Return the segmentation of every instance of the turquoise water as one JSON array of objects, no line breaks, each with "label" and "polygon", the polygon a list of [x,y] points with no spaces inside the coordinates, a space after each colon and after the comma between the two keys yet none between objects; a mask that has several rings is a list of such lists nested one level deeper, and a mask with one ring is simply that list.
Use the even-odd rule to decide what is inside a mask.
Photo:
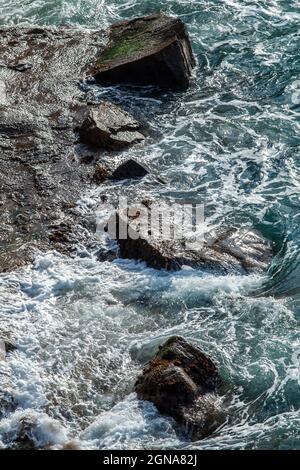
[{"label": "turquoise water", "polygon": [[[300,6],[298,1],[178,0],[159,2],[137,1],[24,1],[0,0],[0,24],[78,25],[82,27],[103,28],[120,19],[146,14],[158,9],[180,16],[186,23],[191,37],[197,63],[192,85],[185,94],[159,93],[150,90],[146,93],[120,88],[106,90],[94,85],[86,85],[95,98],[109,98],[129,108],[152,125],[153,134],[144,148],[131,150],[129,154],[146,163],[168,182],[160,190],[161,196],[205,203],[206,218],[209,223],[255,227],[275,243],[277,254],[266,276],[208,276],[198,270],[185,270],[179,273],[156,272],[139,263],[124,261],[98,263],[91,257],[70,260],[54,253],[38,256],[34,267],[0,277],[0,329],[14,337],[19,350],[11,355],[3,371],[8,388],[20,404],[19,409],[0,420],[0,441],[4,447],[9,445],[21,417],[29,415],[36,424],[35,436],[38,442],[59,447],[72,438],[81,448],[176,448],[237,449],[245,448],[300,449],[300,362],[299,316],[300,312],[300,200],[300,73],[299,36]],[[139,404],[131,390],[144,362],[149,359],[159,341],[174,333],[182,335],[197,343],[218,362],[222,376],[229,386],[224,401],[229,410],[226,424],[207,439],[191,444],[180,434],[171,420],[160,416],[150,404]],[[157,185],[142,182],[118,188],[117,192],[133,194],[137,199],[158,192]],[[83,195],[78,204],[85,211],[93,211],[101,197],[111,186],[105,186]]]}]

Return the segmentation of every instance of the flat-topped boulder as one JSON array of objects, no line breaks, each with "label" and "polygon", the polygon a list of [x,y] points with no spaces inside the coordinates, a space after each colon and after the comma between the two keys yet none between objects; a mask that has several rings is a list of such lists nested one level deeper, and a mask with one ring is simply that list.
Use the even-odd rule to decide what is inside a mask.
[{"label": "flat-topped boulder", "polygon": [[128,84],[144,86],[151,85],[158,86],[163,89],[176,90],[184,90],[189,86],[191,73],[195,63],[189,38],[184,24],[179,18],[171,17],[161,13],[157,13],[152,15],[118,23],[113,25],[110,30],[109,43],[106,49],[101,53],[93,71],[95,79],[102,85],[107,86],[121,84]]},{"label": "flat-topped boulder", "polygon": [[110,102],[104,101],[90,109],[87,116],[79,130],[80,136],[82,141],[94,147],[105,148],[112,150],[119,150],[137,143],[144,140],[144,136],[140,131],[141,125],[127,112]]},{"label": "flat-topped boulder", "polygon": [[189,435],[194,439],[202,438],[212,433],[224,420],[224,412],[219,404],[218,395],[222,382],[216,364],[198,348],[190,344],[182,338],[177,336],[169,338],[159,349],[157,353],[145,368],[135,384],[135,390],[139,399],[150,401],[154,404],[162,414],[171,416],[177,421],[184,426]]},{"label": "flat-topped boulder", "polygon": [[191,249],[190,243],[184,239],[173,240],[169,239],[165,240],[152,233],[149,223],[149,217],[151,210],[151,208],[131,207],[116,216],[116,237],[118,241],[120,252],[122,258],[144,261],[149,266],[157,269],[178,270],[185,266],[203,269],[209,271],[216,271],[222,274],[238,274],[261,273],[267,269],[271,262],[274,253],[272,245],[255,231],[247,228],[220,228],[211,232],[207,232],[203,242],[194,242]]}]

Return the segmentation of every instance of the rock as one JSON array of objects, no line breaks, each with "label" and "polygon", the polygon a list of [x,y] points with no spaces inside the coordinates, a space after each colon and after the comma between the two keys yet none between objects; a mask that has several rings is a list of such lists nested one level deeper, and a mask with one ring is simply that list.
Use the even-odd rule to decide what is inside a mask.
[{"label": "rock", "polygon": [[224,413],[217,404],[218,400],[217,394],[222,384],[217,367],[211,359],[198,348],[190,344],[182,338],[174,336],[165,342],[159,349],[155,357],[145,368],[135,384],[135,390],[139,399],[152,401],[161,413],[170,416],[183,425],[193,439],[198,439],[208,436],[224,421]]},{"label": "rock", "polygon": [[0,340],[0,361],[5,361],[6,357],[6,348],[5,344],[3,340]]},{"label": "rock", "polygon": [[65,203],[75,204],[86,188],[90,187],[92,166],[81,164],[80,156],[85,147],[76,142],[75,128],[82,124],[82,115],[88,113],[90,108],[84,101],[84,91],[79,87],[80,80],[87,75],[91,63],[94,63],[105,43],[105,32],[71,28],[46,28],[0,27],[0,56],[5,68],[1,69],[0,90],[0,209],[1,213],[0,236],[0,272],[12,270],[31,262],[36,250],[44,251],[52,249],[58,238],[64,239],[63,233],[49,236],[49,226],[60,220],[67,221],[72,228],[73,236],[79,243],[84,243],[87,236],[94,237],[86,231],[77,228],[84,222],[85,216],[69,210],[65,208]]},{"label": "rock", "polygon": [[113,150],[119,150],[125,147],[135,144],[144,140],[144,136],[139,131],[141,126],[131,115],[112,103],[108,102],[100,102],[98,106],[93,107],[90,111],[79,131],[80,135],[82,141],[92,146],[100,148],[107,148]]},{"label": "rock", "polygon": [[29,63],[21,63],[14,66],[11,66],[10,68],[19,72],[24,72],[33,68],[33,64]]},{"label": "rock", "polygon": [[80,442],[77,442],[76,440],[72,440],[67,442],[60,447],[61,450],[70,451],[78,450],[82,450],[80,446]]},{"label": "rock", "polygon": [[[13,389],[11,386],[7,391],[5,384],[1,383],[0,388],[0,421],[10,413],[14,412],[17,408],[18,404],[16,402],[14,398],[14,394]],[[3,382],[3,373],[1,377],[1,382]]]},{"label": "rock", "polygon": [[28,417],[23,417],[25,418],[20,419],[18,430],[18,432],[11,447],[13,449],[26,450],[35,450],[38,448],[37,443],[34,437],[33,432],[36,423]]},{"label": "rock", "polygon": [[3,443],[6,443],[6,449],[11,450],[38,450],[55,448],[62,448],[63,445],[69,442],[65,428],[58,421],[51,418],[45,414],[35,412],[31,410],[20,410],[15,413],[14,417],[12,417],[10,425],[2,434]]},{"label": "rock", "polygon": [[111,177],[112,179],[117,180],[130,179],[141,178],[147,175],[148,174],[148,170],[143,166],[134,160],[133,159],[129,159],[118,167],[116,169],[112,174]]},{"label": "rock", "polygon": [[98,184],[99,184],[106,180],[110,175],[108,170],[100,164],[98,163],[95,168],[95,171],[93,176],[93,180]]},{"label": "rock", "polygon": [[0,68],[5,68],[19,72],[24,72],[33,68],[33,64],[29,63],[21,63],[14,65],[12,65],[0,63]]},{"label": "rock", "polygon": [[272,259],[274,253],[271,244],[254,231],[242,228],[225,228],[206,235],[205,243],[199,243],[198,247],[193,244],[193,249],[190,249],[188,243],[184,240],[163,240],[152,235],[149,223],[149,209],[144,206],[144,209],[132,207],[128,209],[127,213],[117,214],[116,219],[116,237],[118,241],[122,258],[139,260],[146,262],[148,266],[158,269],[179,270],[183,265],[210,271],[217,271],[222,274],[239,274],[260,273],[266,270]]},{"label": "rock", "polygon": [[94,156],[92,155],[85,155],[83,156],[82,156],[80,161],[81,161],[82,164],[91,164],[94,160]]},{"label": "rock", "polygon": [[190,42],[183,22],[178,18],[166,16],[160,12],[152,15],[128,21],[123,21],[112,26],[110,32],[110,39],[108,47],[102,52],[95,67],[94,74],[96,80],[104,86],[119,84],[129,84],[146,86],[153,85],[169,90],[183,90],[188,87],[192,70],[195,64]]},{"label": "rock", "polygon": [[96,254],[97,260],[101,262],[109,261],[111,262],[118,258],[117,254],[117,250],[100,248]]},{"label": "rock", "polygon": [[70,241],[68,236],[68,232],[65,230],[55,230],[49,234],[49,240],[54,243],[57,244],[62,244],[67,243]]},{"label": "rock", "polygon": [[0,360],[5,360],[7,355],[12,352],[13,352],[17,349],[15,345],[12,342],[8,341],[0,340]]},{"label": "rock", "polygon": [[50,231],[49,236],[50,241],[56,244],[65,244],[71,242],[71,236],[70,238],[71,230],[71,226],[68,224],[63,222],[59,224],[54,224],[49,226]]}]

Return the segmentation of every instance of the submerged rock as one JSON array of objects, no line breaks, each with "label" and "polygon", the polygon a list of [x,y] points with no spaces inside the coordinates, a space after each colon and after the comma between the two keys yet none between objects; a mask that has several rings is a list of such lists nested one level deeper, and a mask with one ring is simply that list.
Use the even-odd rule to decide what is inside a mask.
[{"label": "submerged rock", "polygon": [[217,393],[222,383],[217,367],[213,361],[198,348],[190,344],[182,338],[176,336],[167,340],[159,349],[156,355],[145,368],[135,384],[135,390],[139,399],[150,401],[154,404],[162,414],[171,416],[180,423],[184,425],[186,430],[194,440],[205,437],[214,431],[224,421],[224,414],[217,403],[218,399]]},{"label": "submerged rock", "polygon": [[189,86],[190,76],[195,63],[188,35],[184,23],[178,18],[167,16],[161,13],[152,15],[128,21],[121,22],[112,26],[110,32],[110,41],[108,47],[102,52],[96,65],[94,74],[97,81],[104,85],[111,85],[123,83],[137,85],[156,85],[164,89],[176,90],[185,89]]},{"label": "submerged rock", "polygon": [[140,132],[140,125],[131,115],[112,103],[108,102],[102,102],[91,109],[79,131],[80,132],[81,140],[90,145],[95,147],[116,150],[135,144],[144,140],[144,136]]},{"label": "submerged rock", "polygon": [[132,159],[129,159],[118,167],[117,166],[116,170],[112,173],[111,178],[115,180],[132,179],[141,178],[147,175],[148,171],[144,166]]},{"label": "submerged rock", "polygon": [[237,274],[260,273],[267,269],[272,260],[273,252],[271,244],[254,231],[245,228],[226,228],[207,234],[204,243],[199,242],[199,247],[194,242],[191,249],[189,243],[183,239],[177,240],[164,240],[152,233],[148,218],[149,214],[147,210],[133,207],[128,209],[127,213],[117,214],[116,219],[117,226],[116,235],[120,249],[121,258],[140,260],[146,262],[148,266],[159,269],[177,270],[184,266],[215,271],[225,274],[232,273]]}]

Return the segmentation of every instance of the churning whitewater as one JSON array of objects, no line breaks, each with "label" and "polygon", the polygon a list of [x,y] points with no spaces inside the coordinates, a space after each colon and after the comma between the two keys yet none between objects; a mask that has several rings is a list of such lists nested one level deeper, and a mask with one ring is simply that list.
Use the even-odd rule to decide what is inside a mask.
[{"label": "churning whitewater", "polygon": [[[38,448],[115,449],[300,449],[300,331],[299,327],[300,301],[300,117],[299,2],[290,0],[170,0],[150,2],[146,0],[73,0],[41,2],[37,0],[0,0],[0,25],[67,25],[103,29],[119,20],[145,15],[161,9],[168,14],[179,16],[187,25],[197,63],[190,88],[185,92],[159,92],[150,87],[143,91],[130,87],[103,88],[93,82],[82,83],[82,88],[95,101],[108,99],[130,111],[150,128],[146,146],[133,147],[121,154],[146,164],[166,183],[158,186],[155,176],[114,184],[109,180],[87,191],[78,199],[76,211],[90,217],[106,218],[105,195],[114,192],[115,199],[124,195],[135,201],[157,197],[204,204],[206,222],[210,227],[231,226],[255,228],[274,244],[276,254],[266,275],[220,275],[186,267],[176,272],[151,269],[141,262],[123,259],[101,262],[97,261],[98,246],[78,245],[73,258],[54,252],[37,252],[33,265],[0,275],[0,338],[8,338],[16,347],[0,365],[1,412],[0,417],[0,448],[10,448],[17,438],[20,426],[30,426],[33,440]],[[160,344],[172,335],[179,335],[197,345],[215,360],[226,387],[222,400],[227,410],[225,422],[207,438],[192,443],[172,418],[161,415],[152,403],[138,400],[133,390],[135,381]],[[0,77],[7,76],[8,71],[0,67]]]}]

